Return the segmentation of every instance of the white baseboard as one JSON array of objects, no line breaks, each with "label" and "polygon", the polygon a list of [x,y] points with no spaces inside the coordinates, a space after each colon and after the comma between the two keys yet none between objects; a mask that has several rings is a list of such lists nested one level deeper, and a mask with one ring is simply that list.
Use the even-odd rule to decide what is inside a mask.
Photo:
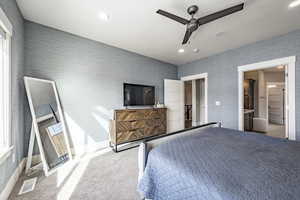
[{"label": "white baseboard", "polygon": [[17,168],[16,168],[14,172],[8,181],[4,189],[0,195],[0,200],[4,200],[8,199],[9,196],[18,180],[25,166],[25,159],[23,159],[19,164]]}]

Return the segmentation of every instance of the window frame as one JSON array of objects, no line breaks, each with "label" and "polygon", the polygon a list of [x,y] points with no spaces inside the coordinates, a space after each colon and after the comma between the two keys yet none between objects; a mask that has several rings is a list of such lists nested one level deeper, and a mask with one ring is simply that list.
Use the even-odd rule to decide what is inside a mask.
[{"label": "window frame", "polygon": [[1,78],[2,83],[6,89],[7,90],[3,90],[4,97],[2,102],[3,102],[4,111],[3,118],[3,122],[4,126],[1,130],[0,137],[4,139],[2,140],[1,138],[0,149],[0,165],[10,156],[12,152],[14,147],[13,146],[12,137],[13,139],[12,130],[12,110],[11,101],[12,97],[11,76],[12,76],[11,71],[11,61],[12,57],[11,50],[11,44],[13,32],[13,27],[8,18],[0,6],[0,24],[1,30],[2,28],[5,33],[5,40],[4,47],[5,51],[4,64],[5,65],[3,71],[5,75],[3,76],[8,78],[7,79],[3,79]]}]

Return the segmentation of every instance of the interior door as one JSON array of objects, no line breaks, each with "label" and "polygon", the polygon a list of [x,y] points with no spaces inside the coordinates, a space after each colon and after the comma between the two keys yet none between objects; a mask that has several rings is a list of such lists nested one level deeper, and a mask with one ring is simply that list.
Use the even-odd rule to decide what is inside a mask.
[{"label": "interior door", "polygon": [[284,92],[285,88],[284,85],[277,85],[276,87],[272,88],[268,88],[268,92],[269,98],[268,96],[269,113],[268,111],[269,118],[269,122],[275,124],[283,125],[285,122],[285,104],[285,90]]},{"label": "interior door", "polygon": [[184,129],[184,85],[183,81],[177,80],[164,79],[164,101],[165,105],[167,108],[167,133],[172,132]]}]

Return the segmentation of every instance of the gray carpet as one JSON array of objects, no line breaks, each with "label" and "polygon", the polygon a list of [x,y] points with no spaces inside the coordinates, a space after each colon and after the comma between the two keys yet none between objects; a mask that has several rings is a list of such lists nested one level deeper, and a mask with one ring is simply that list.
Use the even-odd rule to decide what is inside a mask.
[{"label": "gray carpet", "polygon": [[116,200],[133,200],[140,199],[137,191],[136,193],[138,172],[137,161],[137,149],[133,149],[116,154],[110,151],[103,154],[97,153],[88,159],[84,158],[73,167],[70,173],[61,172],[57,172],[48,177],[42,176],[42,173],[34,175],[39,176],[37,184],[34,191],[19,196],[18,193],[24,180],[28,179],[28,177],[24,175],[22,176],[16,185],[9,199],[12,200],[58,200],[67,199]]}]

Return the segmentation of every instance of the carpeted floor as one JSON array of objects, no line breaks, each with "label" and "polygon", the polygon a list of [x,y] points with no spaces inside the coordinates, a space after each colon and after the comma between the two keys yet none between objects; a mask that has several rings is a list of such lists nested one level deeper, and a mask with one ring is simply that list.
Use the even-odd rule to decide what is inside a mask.
[{"label": "carpeted floor", "polygon": [[137,185],[138,170],[137,161],[137,149],[132,149],[116,154],[110,151],[102,151],[86,156],[78,161],[67,167],[60,168],[57,172],[48,177],[41,176],[42,173],[36,174],[33,177],[39,176],[37,184],[34,191],[19,196],[18,193],[24,180],[30,178],[24,175],[23,175],[16,185],[9,199],[12,200],[65,200],[69,199],[102,200],[132,200],[141,199],[136,191]]}]

